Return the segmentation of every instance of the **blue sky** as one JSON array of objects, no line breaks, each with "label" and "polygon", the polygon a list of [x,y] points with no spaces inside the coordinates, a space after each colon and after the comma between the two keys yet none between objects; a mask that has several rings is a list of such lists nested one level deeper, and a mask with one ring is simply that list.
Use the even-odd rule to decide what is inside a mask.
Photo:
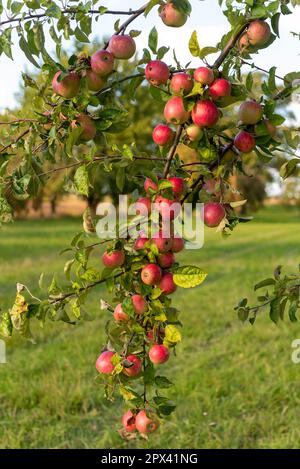
[{"label": "blue sky", "polygon": [[[147,20],[143,17],[133,23],[132,28],[142,30],[142,34],[136,39],[138,50],[146,46],[149,32],[155,24],[159,34],[159,44],[174,47],[178,57],[183,64],[187,63],[192,58],[188,50],[188,40],[193,30],[197,31],[201,47],[216,44],[221,36],[229,29],[226,19],[222,14],[217,0],[192,0],[193,13],[184,27],[175,29],[167,27],[162,23],[157,13],[157,8],[153,9]],[[257,55],[253,56],[256,64],[264,68],[269,68],[274,65],[278,66],[277,73],[281,75],[300,69],[300,41],[292,37],[291,31],[300,31],[300,8],[292,15],[282,17],[280,26],[281,38],[267,49],[263,50]],[[15,94],[19,88],[21,72],[27,67],[28,70],[32,69],[24,57],[22,52],[17,50],[17,45],[14,49],[14,61],[9,60],[3,54],[0,58],[1,69],[0,80],[0,109],[15,106]],[[111,34],[116,17],[105,15],[94,26],[94,36],[100,39],[104,35]],[[144,4],[143,0],[125,1],[116,0],[108,1],[104,0],[101,4],[110,8],[124,10],[130,7],[135,9]],[[193,58],[192,64],[196,66],[201,64],[198,59]],[[172,56],[170,52],[165,60],[172,64]],[[49,51],[52,47],[51,41],[49,42]],[[2,20],[6,16],[2,15]],[[209,57],[213,60],[213,56]]]}]

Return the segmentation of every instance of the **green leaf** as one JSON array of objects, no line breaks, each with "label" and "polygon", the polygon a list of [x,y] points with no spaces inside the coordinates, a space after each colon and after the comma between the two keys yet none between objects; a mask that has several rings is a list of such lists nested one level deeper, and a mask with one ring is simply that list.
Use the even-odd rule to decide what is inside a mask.
[{"label": "green leaf", "polygon": [[272,28],[275,34],[279,37],[279,27],[280,13],[277,13],[272,16],[271,21]]},{"label": "green leaf", "polygon": [[83,195],[88,196],[89,192],[89,178],[87,169],[85,165],[81,165],[76,171],[74,177],[74,181],[75,187],[79,194]]},{"label": "green leaf", "polygon": [[155,383],[157,387],[162,389],[164,388],[168,388],[172,386],[173,384],[169,379],[163,376],[156,376],[155,379]]},{"label": "green leaf", "polygon": [[187,0],[172,0],[172,2],[176,9],[184,14],[189,16],[191,12],[191,6],[189,1]]},{"label": "green leaf", "polygon": [[206,57],[208,55],[216,53],[219,49],[215,47],[206,47],[202,48],[199,54],[199,57],[202,59]]},{"label": "green leaf", "polygon": [[201,268],[194,266],[183,266],[176,268],[173,272],[173,279],[175,284],[181,287],[186,288],[191,288],[200,285],[205,279],[207,275]]},{"label": "green leaf", "polygon": [[33,57],[30,50],[28,45],[24,37],[25,36],[21,36],[19,41],[19,45],[22,50],[26,56],[27,58],[35,67],[40,68],[39,64],[36,61]]},{"label": "green leaf", "polygon": [[156,5],[160,4],[161,0],[151,0],[148,4],[146,8],[144,13],[145,17],[149,14],[149,13]]},{"label": "green leaf", "polygon": [[263,280],[255,285],[254,287],[254,291],[255,291],[261,288],[272,285],[276,284],[276,282],[274,278],[268,278],[264,280]]},{"label": "green leaf", "polygon": [[168,324],[165,328],[165,337],[166,341],[172,344],[175,344],[181,341],[182,339],[181,333],[180,332],[176,326]]},{"label": "green leaf", "polygon": [[297,314],[298,305],[298,301],[292,301],[294,302],[290,302],[289,311],[289,317],[291,322],[296,322],[297,320],[296,314]]},{"label": "green leaf", "polygon": [[116,177],[116,183],[117,187],[120,191],[121,192],[123,191],[125,183],[125,170],[124,168],[119,166],[117,170]]},{"label": "green leaf", "polygon": [[148,45],[152,52],[155,54],[157,50],[158,40],[158,36],[157,31],[155,27],[153,27],[149,34],[148,41]]},{"label": "green leaf", "polygon": [[77,40],[83,43],[89,43],[89,39],[85,33],[77,26],[75,29],[74,33]]},{"label": "green leaf", "polygon": [[193,31],[189,41],[189,49],[191,53],[194,57],[199,57],[200,55],[200,48],[196,31]]},{"label": "green leaf", "polygon": [[280,317],[280,298],[276,298],[270,302],[270,318],[276,325]]}]

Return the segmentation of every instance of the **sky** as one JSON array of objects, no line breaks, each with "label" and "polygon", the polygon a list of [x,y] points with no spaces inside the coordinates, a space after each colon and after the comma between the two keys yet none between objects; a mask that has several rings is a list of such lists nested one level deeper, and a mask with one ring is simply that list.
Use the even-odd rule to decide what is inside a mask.
[{"label": "sky", "polygon": [[[193,31],[197,31],[200,47],[216,44],[224,33],[229,29],[227,21],[220,8],[217,0],[191,0],[193,10],[192,14],[185,26],[181,28],[171,28],[164,25],[157,14],[156,6],[146,20],[143,16],[132,24],[132,29],[138,29],[143,32],[136,40],[138,50],[142,50],[147,44],[148,35],[153,26],[157,28],[159,40],[159,46],[164,45],[174,48],[180,61],[185,64],[191,60],[193,66],[201,65],[200,60],[192,57],[188,49],[188,41]],[[268,48],[261,51],[253,57],[257,65],[268,69],[274,65],[277,65],[277,73],[281,75],[300,69],[300,41],[291,36],[291,31],[300,32],[300,6],[294,14],[281,17],[280,30],[281,38],[274,43]],[[13,107],[16,103],[15,93],[20,89],[21,72],[25,70],[29,71],[34,69],[27,60],[17,46],[17,38],[13,50],[14,61],[9,60],[4,54],[0,56],[0,110],[9,107]],[[105,35],[111,34],[116,17],[105,15],[99,21],[94,23],[94,37],[100,39]],[[107,1],[103,0],[100,4],[114,10],[135,9],[144,4],[143,0],[126,1],[115,0]],[[169,64],[173,63],[172,55],[170,51],[164,60]],[[47,50],[53,50],[53,43],[47,40]],[[212,62],[215,56],[211,55],[207,58]],[[6,19],[3,14],[1,20]]]}]

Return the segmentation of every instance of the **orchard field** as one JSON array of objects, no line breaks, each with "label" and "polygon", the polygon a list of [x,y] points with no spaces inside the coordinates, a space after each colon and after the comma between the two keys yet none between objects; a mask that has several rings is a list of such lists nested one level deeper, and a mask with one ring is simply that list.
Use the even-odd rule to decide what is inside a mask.
[{"label": "orchard field", "polygon": [[[291,448],[299,447],[300,427],[300,367],[291,362],[291,341],[300,337],[300,326],[288,323],[275,326],[262,312],[253,327],[241,324],[233,310],[234,302],[246,295],[257,281],[270,275],[274,266],[281,263],[293,272],[299,252],[300,217],[298,212],[277,207],[272,207],[257,214],[254,223],[240,225],[230,239],[224,240],[212,230],[206,232],[205,250],[187,251],[179,255],[185,262],[201,266],[209,275],[203,285],[187,292],[179,288],[175,294],[178,307],[182,310],[181,319],[185,326],[183,330],[184,342],[177,348],[177,360],[171,358],[166,373],[176,385],[169,391],[178,404],[177,410],[148,441],[122,441],[116,430],[122,410],[104,400],[102,387],[97,382],[94,364],[104,341],[104,325],[109,313],[99,309],[99,299],[108,295],[100,287],[93,292],[86,306],[87,313],[97,319],[76,326],[48,324],[44,330],[35,330],[36,345],[14,337],[7,350],[7,365],[0,365],[0,448],[121,448],[125,447],[174,448]],[[35,286],[40,272],[61,272],[64,259],[56,255],[70,240],[74,232],[81,230],[81,221],[76,219],[16,222],[2,229],[0,237],[0,303],[4,307],[11,305],[14,297],[16,280]],[[94,264],[100,264],[100,257],[94,256]]]}]

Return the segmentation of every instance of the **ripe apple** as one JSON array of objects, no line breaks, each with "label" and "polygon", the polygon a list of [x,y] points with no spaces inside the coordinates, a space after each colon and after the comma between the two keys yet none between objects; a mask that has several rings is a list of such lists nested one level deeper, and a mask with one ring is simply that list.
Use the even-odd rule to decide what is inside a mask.
[{"label": "ripe apple", "polygon": [[204,222],[206,226],[211,227],[217,227],[224,218],[226,214],[224,207],[220,204],[215,202],[209,202],[204,205]]},{"label": "ripe apple", "polygon": [[160,280],[159,287],[163,293],[167,295],[174,293],[176,291],[177,287],[173,280],[173,274],[169,272],[164,272],[162,275],[161,282]]},{"label": "ripe apple", "polygon": [[124,428],[126,432],[132,432],[136,430],[135,417],[131,410],[128,410],[122,417],[121,421]]},{"label": "ripe apple", "polygon": [[171,238],[166,236],[166,234],[162,231],[157,232],[159,233],[154,234],[152,240],[157,247],[160,253],[164,253],[168,252],[171,248],[172,244],[172,242]]},{"label": "ripe apple", "polygon": [[173,3],[174,2],[170,2],[166,4],[165,4],[162,9],[160,15],[161,18],[164,24],[171,27],[180,27],[184,25],[186,23],[187,19],[187,15],[177,9]]},{"label": "ripe apple", "polygon": [[194,78],[195,80],[203,85],[211,85],[214,81],[214,74],[213,70],[207,67],[198,67],[194,72]]},{"label": "ripe apple", "polygon": [[157,145],[162,146],[171,144],[174,138],[174,132],[168,125],[162,124],[158,124],[154,129],[152,134],[153,140]]},{"label": "ripe apple", "polygon": [[234,146],[243,153],[250,153],[255,147],[255,140],[254,138],[249,132],[245,131],[240,131],[236,136],[234,140]]},{"label": "ripe apple", "polygon": [[[151,212],[151,199],[148,197],[141,197],[136,201],[137,209],[138,210],[136,210],[138,214],[145,215],[145,216],[150,214]],[[139,208],[138,206],[137,204],[139,204]]]},{"label": "ripe apple", "polygon": [[264,21],[259,19],[257,20],[252,21],[248,27],[247,32],[248,39],[250,44],[257,47],[261,46],[267,43],[271,35],[271,33],[270,26]]},{"label": "ripe apple", "polygon": [[91,56],[91,67],[94,72],[99,75],[103,77],[108,75],[113,71],[114,65],[114,57],[112,53],[108,51],[104,50],[100,50],[96,52]]},{"label": "ripe apple", "polygon": [[168,253],[163,253],[159,254],[158,258],[158,262],[161,268],[169,268],[173,265],[175,261],[175,257],[173,253],[174,252],[166,252]]},{"label": "ripe apple", "polygon": [[190,116],[190,112],[185,110],[183,98],[176,95],[168,100],[165,106],[164,113],[165,119],[166,117],[167,122],[177,124],[182,124],[186,122],[189,118]]},{"label": "ripe apple", "polygon": [[144,267],[143,268],[141,272],[141,278],[144,284],[152,286],[152,285],[156,285],[160,282],[162,274],[161,268],[156,264],[152,263],[148,264]]},{"label": "ripe apple", "polygon": [[147,65],[145,69],[145,76],[148,81],[154,86],[158,86],[162,84],[164,84],[168,81],[170,74],[169,68],[168,67],[163,61],[157,60],[151,60]]},{"label": "ripe apple", "polygon": [[134,294],[131,299],[132,300],[132,304],[136,314],[140,315],[143,314],[148,311],[148,305],[146,301],[142,295],[138,294]]},{"label": "ripe apple", "polygon": [[198,126],[194,124],[190,124],[186,129],[186,133],[188,137],[191,141],[197,141],[201,139],[203,135],[203,130]]},{"label": "ripe apple", "polygon": [[255,124],[261,120],[263,113],[263,109],[261,105],[255,101],[244,101],[240,106],[238,112],[238,119],[244,124],[254,125]]},{"label": "ripe apple", "polygon": [[135,242],[134,247],[135,250],[140,250],[145,248],[145,244],[150,240],[148,238],[140,237],[138,237]]},{"label": "ripe apple", "polygon": [[97,74],[91,69],[88,69],[86,72],[86,80],[88,88],[91,91],[96,92],[102,89],[104,86],[106,82],[104,78]]},{"label": "ripe apple", "polygon": [[179,215],[181,208],[180,204],[174,200],[166,198],[160,195],[158,195],[155,199],[155,204],[157,209],[161,215],[164,221],[165,220],[172,220]]},{"label": "ripe apple", "polygon": [[276,126],[274,126],[270,120],[266,119],[263,120],[263,121],[270,136],[275,136],[277,132],[277,130]]},{"label": "ripe apple", "polygon": [[168,180],[172,185],[172,191],[175,198],[178,199],[183,195],[185,188],[185,182],[183,178],[179,177],[169,177]]},{"label": "ripe apple", "polygon": [[115,307],[113,316],[117,323],[118,322],[127,322],[131,319],[130,318],[127,313],[124,312],[121,303],[120,303]]},{"label": "ripe apple", "polygon": [[215,179],[208,179],[210,180],[206,180],[203,186],[203,189],[209,194],[215,194],[219,191],[216,190],[217,182]]},{"label": "ripe apple", "polygon": [[246,51],[249,47],[250,46],[248,37],[247,33],[244,33],[241,37],[238,42],[238,47],[241,52]]},{"label": "ripe apple", "polygon": [[211,84],[209,88],[209,92],[213,99],[214,100],[216,100],[220,98],[230,96],[231,94],[231,85],[229,81],[225,79],[221,78],[218,78]]},{"label": "ripe apple", "polygon": [[114,268],[119,267],[123,265],[125,260],[125,255],[124,251],[116,250],[115,251],[109,252],[105,251],[102,257],[102,261],[105,266],[109,268]]},{"label": "ripe apple", "polygon": [[130,377],[134,377],[138,375],[141,372],[142,368],[142,363],[139,357],[138,357],[134,355],[130,355],[126,357],[126,360],[131,363],[132,363],[132,366],[123,368],[123,373],[128,376]]},{"label": "ripe apple", "polygon": [[152,191],[157,191],[158,187],[158,186],[154,181],[147,177],[144,183],[144,188],[146,192],[146,193],[150,193],[149,190],[150,189],[154,190]]},{"label": "ripe apple", "polygon": [[159,423],[156,419],[150,418],[147,415],[146,411],[144,410],[140,410],[135,419],[136,429],[141,433],[145,434],[154,432],[158,428],[159,424]]},{"label": "ripe apple", "polygon": [[136,45],[134,39],[129,35],[124,35],[126,34],[122,35],[113,35],[110,40],[109,43],[108,50],[112,53],[115,58],[120,59],[130,59],[135,54],[136,50]]},{"label": "ripe apple", "polygon": [[62,74],[62,71],[57,71],[52,80],[52,87],[55,93],[67,99],[74,98],[78,93],[80,86],[80,76],[75,72],[70,72],[64,77],[63,77],[61,81],[58,81],[59,76]]},{"label": "ripe apple", "polygon": [[96,368],[99,373],[107,374],[111,374],[115,368],[111,361],[111,360],[115,353],[107,350],[101,353],[96,362]]},{"label": "ripe apple", "polygon": [[184,240],[180,237],[174,236],[172,239],[172,246],[171,248],[172,252],[177,253],[183,250],[184,248]]},{"label": "ripe apple", "polygon": [[194,84],[192,77],[188,74],[184,72],[180,72],[173,75],[173,76],[170,83],[170,88],[173,94],[178,95],[184,95],[190,93],[193,88]]},{"label": "ripe apple", "polygon": [[76,116],[76,119],[82,129],[82,133],[80,135],[80,139],[84,141],[88,141],[93,139],[95,137],[97,130],[93,120],[92,121],[91,117],[85,114],[80,114]]},{"label": "ripe apple", "polygon": [[149,357],[151,362],[155,364],[161,364],[166,362],[169,358],[169,350],[165,345],[155,344],[150,348],[149,353]]},{"label": "ripe apple", "polygon": [[192,111],[192,119],[195,125],[202,127],[212,127],[218,122],[219,118],[219,111],[216,105],[212,101],[208,100],[197,101]]}]

